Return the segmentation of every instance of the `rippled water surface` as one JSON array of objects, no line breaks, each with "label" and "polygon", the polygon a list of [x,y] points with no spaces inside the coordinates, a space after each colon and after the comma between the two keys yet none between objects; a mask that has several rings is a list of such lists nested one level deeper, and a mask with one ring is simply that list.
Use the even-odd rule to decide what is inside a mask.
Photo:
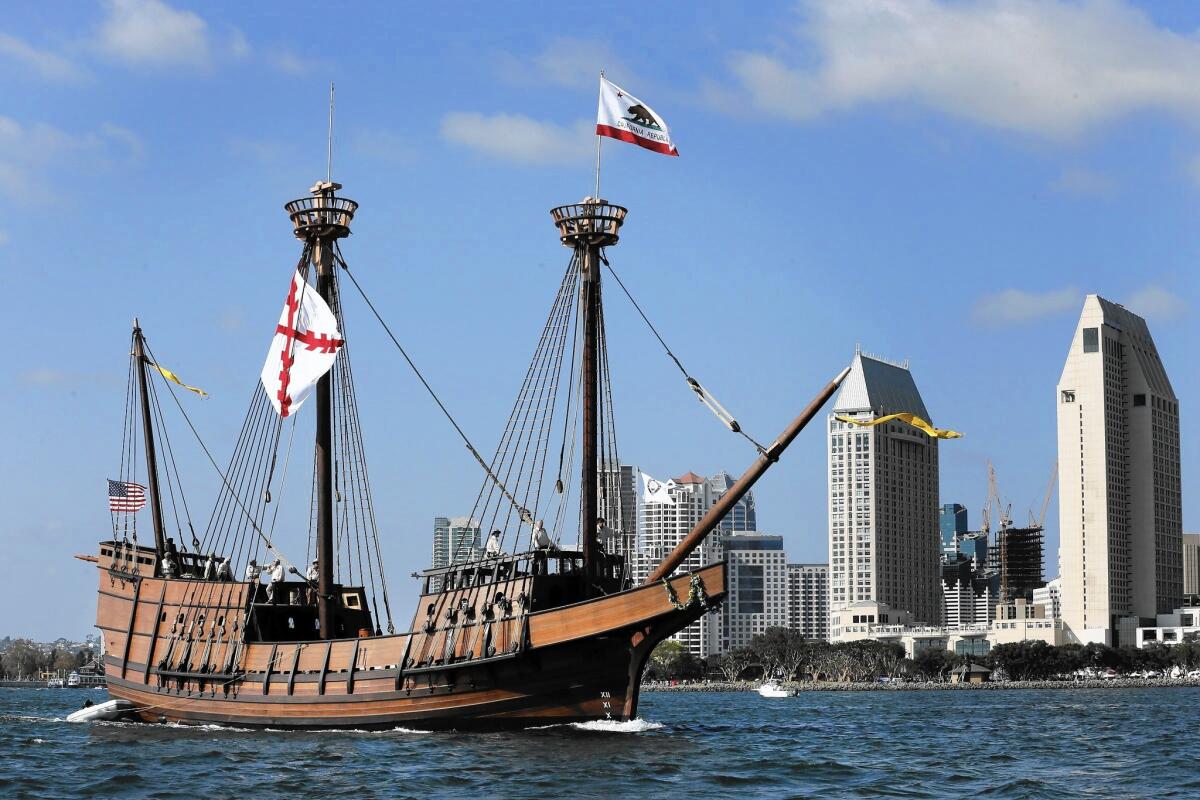
[{"label": "rippled water surface", "polygon": [[0,689],[0,798],[101,797],[221,798],[238,796],[344,798],[396,797],[553,798],[696,797],[1200,797],[1200,688],[1152,689],[806,693],[797,698],[768,700],[753,694],[654,693],[643,695],[642,721],[621,725],[556,726],[507,734],[415,733],[289,733],[121,724],[70,724],[61,720],[88,696],[102,700],[103,692]]}]

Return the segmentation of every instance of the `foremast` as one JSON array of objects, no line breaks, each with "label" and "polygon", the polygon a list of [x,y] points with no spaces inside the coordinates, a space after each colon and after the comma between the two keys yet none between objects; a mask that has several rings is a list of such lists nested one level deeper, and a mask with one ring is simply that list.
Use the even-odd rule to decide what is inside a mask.
[{"label": "foremast", "polygon": [[144,337],[138,321],[135,317],[132,336],[133,340],[132,355],[136,361],[145,454],[148,477],[147,479],[152,522],[154,531],[156,556],[154,567],[155,576],[161,574],[161,564],[166,549],[164,520],[161,502],[154,428],[148,391],[148,380],[147,371],[151,363],[146,355]]},{"label": "foremast", "polygon": [[[315,391],[316,396],[315,457],[317,596],[319,633],[321,639],[334,638],[333,612],[334,520],[333,392],[331,372],[327,371],[318,380]],[[357,208],[355,201],[335,196],[342,185],[325,179],[311,188],[312,197],[295,200],[285,206],[294,225],[295,236],[311,248],[312,261],[317,270],[316,289],[323,300],[340,318],[340,307],[335,297],[336,241],[350,234],[350,223]]]},{"label": "foremast", "polygon": [[581,542],[586,596],[596,595],[600,558],[597,529],[599,494],[600,449],[599,445],[601,400],[600,395],[601,349],[603,319],[600,270],[603,248],[617,244],[627,209],[594,197],[586,197],[581,203],[557,207],[551,210],[562,244],[574,250],[574,260],[580,272],[579,305],[582,325],[581,372],[580,376],[582,423],[580,505]]}]

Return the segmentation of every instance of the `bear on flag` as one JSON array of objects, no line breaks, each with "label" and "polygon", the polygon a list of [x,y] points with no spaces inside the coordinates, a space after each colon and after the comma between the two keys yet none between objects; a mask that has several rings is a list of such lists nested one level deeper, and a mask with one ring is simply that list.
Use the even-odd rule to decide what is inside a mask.
[{"label": "bear on flag", "polygon": [[671,156],[679,156],[678,150],[672,143],[668,127],[661,117],[645,104],[600,75],[600,90],[596,134],[635,144],[647,149]]}]

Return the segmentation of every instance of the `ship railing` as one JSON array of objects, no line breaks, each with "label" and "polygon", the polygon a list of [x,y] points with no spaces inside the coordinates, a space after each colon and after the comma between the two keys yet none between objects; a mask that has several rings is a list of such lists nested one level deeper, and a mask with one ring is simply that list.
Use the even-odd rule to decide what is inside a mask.
[{"label": "ship railing", "polygon": [[[532,576],[561,575],[583,575],[583,552],[552,549],[539,549],[511,554],[507,553],[425,570],[413,575],[424,580],[423,594],[451,591]],[[625,558],[619,555],[605,556],[602,572],[615,578],[624,576]]]},{"label": "ship railing", "polygon": [[312,231],[333,230],[344,236],[348,231],[358,206],[357,202],[342,197],[318,195],[317,196],[300,198],[284,205],[293,223],[295,231],[298,236]]}]

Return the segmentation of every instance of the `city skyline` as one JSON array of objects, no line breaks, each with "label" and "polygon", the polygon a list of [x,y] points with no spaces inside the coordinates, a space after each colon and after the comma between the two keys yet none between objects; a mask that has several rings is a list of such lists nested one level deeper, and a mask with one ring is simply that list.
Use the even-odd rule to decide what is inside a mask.
[{"label": "city skyline", "polygon": [[[0,145],[6,212],[0,226],[0,256],[13,265],[2,282],[20,338],[0,398],[12,416],[1,492],[14,517],[4,531],[0,608],[16,608],[47,584],[60,587],[63,609],[35,608],[19,620],[0,618],[13,635],[83,635],[93,624],[87,567],[70,559],[109,533],[103,484],[117,465],[129,322],[137,315],[162,361],[211,399],[182,398],[217,462],[227,462],[296,254],[283,205],[325,175],[328,82],[338,84],[332,175],[361,206],[344,252],[394,330],[481,452],[495,445],[565,257],[546,210],[593,191],[594,142],[588,132],[600,68],[669,119],[679,159],[605,144],[601,193],[631,210],[610,262],[677,356],[758,441],[767,442],[843,364],[855,346],[909,362],[940,421],[967,435],[940,451],[941,497],[977,513],[987,496],[987,461],[994,461],[1016,514],[1038,505],[1055,455],[1055,385],[1084,294],[1097,292],[1148,319],[1182,405],[1198,395],[1200,377],[1185,369],[1197,339],[1200,185],[1191,64],[1200,14],[1190,3],[1023,3],[1032,41],[994,23],[987,5],[921,2],[912,19],[869,25],[886,4],[761,4],[675,16],[620,2],[582,37],[547,28],[538,9],[518,7],[500,18],[472,5],[450,31],[437,8],[396,15],[382,4],[315,29],[303,15],[246,12],[239,3],[149,3],[82,3],[67,17],[49,5],[17,5],[0,24]],[[361,415],[391,589],[406,597],[406,574],[427,565],[429,520],[442,510],[467,509],[481,473],[355,296],[347,296],[348,332],[362,384]],[[712,419],[611,280],[608,331],[621,448],[651,474],[670,474],[678,464],[739,475],[756,451]],[[827,542],[823,435],[807,430],[760,485],[759,528],[788,535],[790,559],[823,561]],[[168,406],[181,474],[197,518],[212,510],[219,479]],[[305,511],[280,512],[281,547],[304,553]],[[909,69],[900,55],[915,26],[930,30],[914,63],[950,69]],[[1183,495],[1200,476],[1200,454],[1183,447]],[[148,36],[136,8],[156,10],[172,35]],[[1052,578],[1058,543],[1056,507],[1045,540]],[[883,70],[863,75],[863,52],[882,58]],[[1200,529],[1185,499],[1183,530]],[[1097,64],[1122,80],[1094,82]],[[1027,80],[1034,63],[1047,80]]]}]

